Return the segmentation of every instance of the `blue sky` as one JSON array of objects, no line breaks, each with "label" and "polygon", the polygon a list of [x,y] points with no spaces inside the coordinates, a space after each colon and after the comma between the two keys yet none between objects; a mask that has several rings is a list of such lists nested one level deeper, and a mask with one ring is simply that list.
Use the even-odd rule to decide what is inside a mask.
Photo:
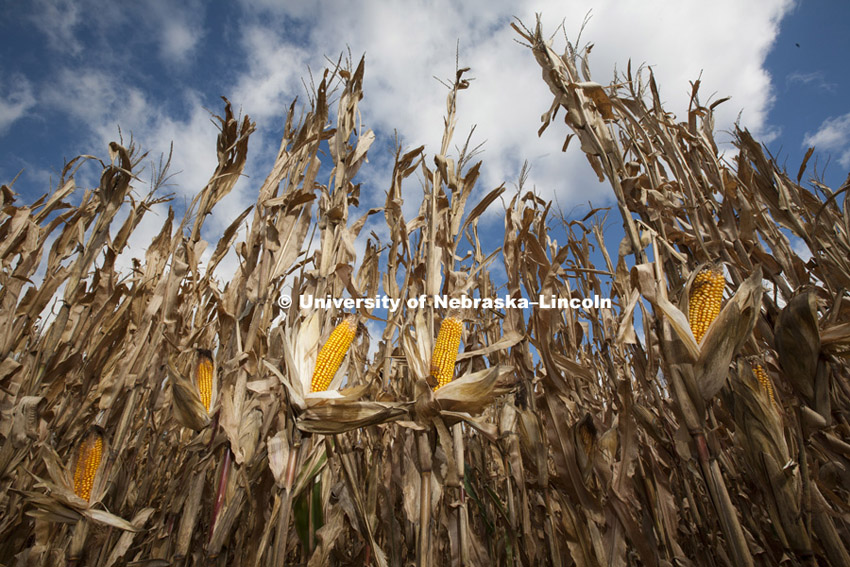
[{"label": "blue sky", "polygon": [[[728,132],[738,117],[795,173],[808,143],[818,144],[817,162],[830,186],[839,187],[850,168],[850,111],[846,57],[850,50],[846,24],[850,19],[850,3],[840,0],[720,0],[712,3],[678,0],[537,1],[285,2],[262,1],[121,3],[0,0],[0,182],[7,183],[22,171],[14,189],[26,203],[45,192],[65,161],[79,154],[106,155],[106,144],[121,131],[157,157],[174,143],[173,187],[177,209],[203,186],[215,165],[215,131],[207,109],[220,113],[222,94],[259,124],[250,146],[247,174],[206,225],[208,241],[252,201],[279,146],[278,132],[284,113],[294,96],[306,100],[304,82],[349,48],[355,60],[366,53],[365,98],[361,106],[364,124],[378,135],[368,163],[358,175],[364,187],[361,204],[366,207],[384,203],[395,129],[409,148],[425,144],[430,156],[439,148],[446,89],[433,77],[451,78],[458,48],[460,65],[471,67],[472,86],[461,96],[455,142],[461,146],[472,125],[477,125],[473,143],[484,142],[480,195],[504,182],[512,188],[526,159],[532,166],[530,182],[544,198],[556,198],[563,209],[583,217],[591,200],[595,206],[611,205],[610,187],[597,182],[577,146],[560,154],[566,127],[558,120],[538,139],[539,116],[549,108],[551,97],[530,52],[515,42],[516,34],[508,27],[513,15],[531,25],[538,11],[551,32],[563,21],[569,38],[574,40],[589,9],[593,12],[581,40],[595,44],[591,59],[595,80],[606,84],[629,61],[652,65],[669,109],[684,115],[691,81],[701,74],[703,98],[733,97],[718,108],[717,128]],[[141,225],[131,254],[138,256],[165,216],[161,206]],[[416,180],[409,184],[408,217],[418,208]],[[77,185],[94,186],[96,171],[83,171]],[[501,228],[501,215],[491,215],[492,230]],[[558,50],[563,47],[563,34],[554,37]],[[381,235],[380,214],[372,227]]]},{"label": "blue sky", "polygon": [[[783,164],[787,158],[787,169],[795,174],[807,146],[812,145],[817,149],[818,173],[824,172],[828,185],[836,189],[843,183],[850,169],[850,110],[848,66],[846,54],[850,51],[850,38],[847,33],[850,20],[850,2],[839,0],[807,0],[796,5],[781,22],[781,31],[764,64],[771,74],[774,91],[774,102],[769,113],[769,120],[778,131],[779,136],[768,145]],[[810,161],[808,173],[813,174],[814,161]]]}]

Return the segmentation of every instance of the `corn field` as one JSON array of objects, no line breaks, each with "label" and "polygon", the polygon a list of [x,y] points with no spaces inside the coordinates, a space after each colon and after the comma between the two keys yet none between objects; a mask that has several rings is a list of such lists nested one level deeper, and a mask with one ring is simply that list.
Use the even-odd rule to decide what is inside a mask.
[{"label": "corn field", "polygon": [[[389,187],[361,187],[356,177],[376,137],[359,115],[365,60],[326,70],[305,110],[289,107],[277,159],[249,206],[211,243],[201,237],[205,221],[243,173],[255,124],[226,105],[218,118],[217,167],[180,220],[170,208],[160,231],[128,273],[117,271],[115,263],[149,208],[167,199],[156,181],[144,192],[139,177],[145,155],[133,144],[111,143],[97,188],[77,189],[74,173],[89,155],[67,162],[55,188],[32,204],[21,204],[9,184],[1,187],[0,238],[0,565],[113,567],[308,565],[689,566],[850,565],[850,364],[850,203],[836,190],[781,169],[746,130],[737,130],[734,157],[721,160],[712,123],[715,103],[703,104],[696,81],[686,117],[665,112],[651,70],[629,68],[606,86],[592,80],[586,51],[569,44],[561,56],[549,46],[539,24],[513,26],[553,96],[541,129],[564,129],[564,151],[583,151],[593,172],[614,191],[615,206],[581,220],[567,220],[525,185],[481,188],[474,147],[454,148],[457,104],[470,84],[461,68],[449,87],[440,153],[397,147]],[[611,298],[614,306],[572,309],[461,307],[407,301],[420,297]],[[280,295],[365,298],[383,295],[401,301],[396,310],[281,307]],[[503,242],[479,238],[479,225],[492,211],[504,217]],[[383,217],[391,238],[369,235],[362,255],[354,245],[366,225]],[[604,242],[602,214],[622,220],[623,242]],[[365,190],[386,194],[384,206],[364,211],[358,201]],[[212,274],[228,253],[239,260],[229,282]],[[425,194],[415,218],[405,218],[401,200],[418,198]],[[504,264],[504,281],[492,277],[496,263]]]}]

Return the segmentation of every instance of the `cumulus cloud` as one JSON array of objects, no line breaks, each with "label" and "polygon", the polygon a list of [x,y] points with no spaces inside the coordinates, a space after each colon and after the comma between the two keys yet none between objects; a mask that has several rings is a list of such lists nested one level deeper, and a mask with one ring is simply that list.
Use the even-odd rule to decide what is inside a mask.
[{"label": "cumulus cloud", "polygon": [[196,0],[178,4],[160,0],[151,4],[148,20],[152,31],[157,35],[159,46],[159,54],[162,61],[169,64],[185,65],[195,53],[203,36],[204,4]]},{"label": "cumulus cloud", "polygon": [[804,139],[803,147],[814,146],[820,150],[824,150],[831,151],[838,155],[838,160],[842,167],[850,167],[850,113],[836,117],[832,117],[824,121],[815,133],[807,133]]},{"label": "cumulus cloud", "polygon": [[245,70],[241,73],[232,89],[231,97],[254,119],[261,122],[279,120],[291,102],[292,98],[302,93],[302,78],[307,76],[307,65],[311,62],[304,49],[286,41],[285,30],[281,32],[266,26],[248,24],[242,31],[240,44],[245,53]]},{"label": "cumulus cloud", "polygon": [[0,135],[4,134],[12,124],[23,116],[36,104],[36,100],[33,94],[30,81],[24,77],[19,75],[15,75],[4,80],[5,85],[0,86]]},{"label": "cumulus cloud", "polygon": [[160,48],[163,58],[169,60],[179,62],[184,62],[189,55],[193,52],[200,38],[200,34],[199,30],[188,26],[183,23],[174,21],[166,21],[162,28],[162,39]]},{"label": "cumulus cloud", "polygon": [[128,84],[109,72],[88,68],[65,68],[58,73],[51,85],[43,94],[42,102],[50,107],[63,113],[72,120],[81,122],[100,135],[104,143],[114,139],[116,132],[115,127],[118,122],[134,124],[144,119],[148,109],[147,97],[140,88]]},{"label": "cumulus cloud", "polygon": [[[145,3],[121,5],[107,4],[93,0],[36,0],[30,18],[34,25],[44,36],[49,47],[58,54],[76,56],[85,55],[103,58],[105,54],[97,52],[97,46],[108,45],[110,51],[115,51],[114,34],[125,34],[128,29],[142,34],[125,37],[138,37],[155,40],[156,51],[163,63],[171,65],[184,65],[195,52],[203,35],[205,4],[199,0],[176,3],[165,0],[155,0]],[[87,36],[85,42],[81,37]]]},{"label": "cumulus cloud", "polygon": [[71,0],[36,0],[33,4],[32,20],[35,25],[45,36],[50,47],[55,50],[76,55],[82,51],[82,44],[77,37],[77,28],[81,20],[80,13],[82,9],[78,2]]},{"label": "cumulus cloud", "polygon": [[[670,109],[682,116],[687,110],[691,81],[701,77],[703,98],[729,96],[733,99],[717,108],[717,128],[730,130],[738,116],[752,132],[768,134],[766,119],[773,98],[769,76],[764,67],[765,58],[777,34],[779,21],[792,5],[791,0],[764,0],[748,3],[724,0],[706,10],[703,5],[652,0],[639,3],[605,2],[482,2],[370,2],[342,5],[326,1],[313,2],[309,7],[249,3],[255,15],[250,27],[243,27],[244,43],[248,59],[265,59],[272,48],[279,52],[286,41],[286,29],[278,33],[282,22],[295,22],[308,31],[305,46],[299,46],[299,59],[315,68],[323,65],[323,54],[332,58],[349,47],[355,56],[366,52],[367,70],[362,108],[366,125],[375,129],[385,144],[395,128],[409,145],[427,144],[430,154],[439,150],[446,91],[433,77],[452,78],[458,49],[460,65],[471,67],[472,87],[461,95],[455,143],[460,145],[473,125],[478,125],[473,143],[484,142],[482,186],[491,187],[515,179],[524,160],[533,165],[530,180],[546,197],[558,196],[565,203],[608,197],[607,189],[596,183],[583,158],[576,150],[564,155],[558,151],[566,131],[554,124],[541,140],[536,136],[541,114],[550,107],[551,97],[530,52],[513,41],[518,37],[509,27],[513,15],[533,26],[535,13],[542,12],[548,29],[554,32],[562,17],[570,39],[574,41],[590,8],[593,14],[581,40],[594,43],[591,60],[597,82],[608,83],[615,67],[624,70],[631,56],[633,66],[651,65]],[[262,74],[242,77],[241,91],[262,93],[270,90]]]}]

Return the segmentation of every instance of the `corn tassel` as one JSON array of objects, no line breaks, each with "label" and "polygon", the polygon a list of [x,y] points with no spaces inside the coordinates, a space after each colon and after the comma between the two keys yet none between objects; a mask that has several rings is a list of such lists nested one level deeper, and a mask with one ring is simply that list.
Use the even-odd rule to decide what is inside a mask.
[{"label": "corn tassel", "polygon": [[326,342],[320,350],[311,382],[311,392],[318,392],[327,390],[334,376],[341,365],[346,354],[357,333],[358,325],[356,317],[352,315],[345,318],[332,332]]},{"label": "corn tassel", "polygon": [[695,340],[699,343],[720,311],[723,293],[726,281],[722,271],[717,271],[705,269],[696,276],[692,283],[689,299],[688,318]]},{"label": "corn tassel", "polygon": [[212,399],[214,363],[210,355],[204,351],[198,353],[198,361],[196,367],[196,382],[201,400],[208,413],[210,411]]},{"label": "corn tassel", "polygon": [[778,407],[775,397],[773,386],[766,372],[760,363],[752,366],[753,373],[757,379],[762,389],[767,395],[771,403],[774,407]]},{"label": "corn tassel", "polygon": [[74,491],[77,496],[87,501],[90,499],[95,477],[100,466],[103,450],[103,439],[101,434],[96,430],[89,433],[79,446],[74,476]]},{"label": "corn tassel", "polygon": [[460,319],[449,315],[441,324],[430,365],[430,373],[436,380],[435,390],[451,382],[454,376],[454,369],[459,349],[463,325]]}]

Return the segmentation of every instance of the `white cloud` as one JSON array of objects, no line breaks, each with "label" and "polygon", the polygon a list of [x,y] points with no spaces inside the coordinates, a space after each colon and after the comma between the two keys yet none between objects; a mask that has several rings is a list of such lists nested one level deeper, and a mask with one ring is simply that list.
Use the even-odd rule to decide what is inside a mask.
[{"label": "white cloud", "polygon": [[[61,54],[80,55],[85,51],[87,55],[94,55],[98,45],[91,40],[112,42],[111,34],[124,33],[127,28],[142,31],[140,37],[153,40],[156,44],[158,54],[163,63],[171,65],[184,65],[195,52],[203,35],[205,4],[198,0],[176,3],[165,0],[156,0],[145,3],[124,5],[119,7],[92,0],[36,0],[30,20],[44,35],[50,48]],[[90,36],[85,43],[80,39],[82,32]]]},{"label": "white cloud", "polygon": [[242,31],[242,46],[246,53],[246,71],[241,74],[232,90],[231,99],[256,121],[263,123],[265,127],[270,127],[269,121],[280,122],[293,97],[303,94],[302,77],[308,83],[307,70],[308,58],[304,50],[287,42],[284,36],[277,33],[269,27],[248,24]]},{"label": "white cloud", "polygon": [[4,86],[0,87],[0,135],[4,134],[7,129],[16,121],[27,113],[36,103],[29,80],[22,76],[16,75],[17,76],[7,77],[3,82]]},{"label": "white cloud", "polygon": [[812,133],[807,133],[804,139],[803,147],[814,146],[821,151],[826,150],[834,152],[838,155],[838,160],[842,167],[850,167],[850,113],[841,116],[829,118],[823,122],[816,132]]},{"label": "white cloud", "polygon": [[838,87],[837,84],[827,81],[826,77],[823,71],[814,71],[806,73],[796,71],[786,75],[786,84],[796,84],[813,87],[819,90],[831,93],[835,93]]},{"label": "white cloud", "polygon": [[[558,152],[567,130],[556,122],[540,140],[537,136],[541,116],[552,100],[531,53],[513,41],[519,37],[508,27],[514,14],[533,26],[535,12],[542,12],[547,30],[552,33],[563,17],[571,40],[575,40],[588,9],[594,11],[581,41],[595,43],[590,62],[597,81],[607,84],[613,77],[614,66],[624,70],[630,56],[634,67],[644,63],[652,66],[668,107],[684,119],[690,95],[689,81],[702,77],[702,98],[732,96],[732,100],[717,108],[717,129],[731,129],[741,110],[743,124],[757,134],[769,134],[766,116],[773,99],[770,79],[763,62],[778,32],[779,21],[792,5],[791,0],[764,0],[748,3],[726,0],[714,4],[711,11],[699,4],[653,0],[646,2],[575,2],[567,5],[555,0],[520,4],[504,2],[368,2],[355,5],[319,1],[310,8],[286,6],[267,11],[252,4],[247,8],[259,10],[245,35],[259,39],[245,43],[247,58],[265,60],[270,52],[283,55],[287,32],[278,17],[283,14],[309,29],[307,45],[298,49],[296,64],[321,68],[324,54],[333,59],[349,46],[355,58],[365,51],[367,64],[362,109],[366,125],[387,136],[397,128],[408,147],[425,143],[430,154],[439,151],[446,91],[434,78],[448,79],[453,76],[456,48],[459,44],[459,64],[471,67],[472,88],[461,93],[454,145],[461,145],[473,124],[478,124],[473,143],[485,141],[481,191],[515,179],[524,160],[532,164],[529,186],[536,186],[544,197],[558,195],[562,202],[611,199],[609,189],[595,181],[583,156],[573,147],[565,156]],[[240,92],[255,93],[248,100],[264,99],[263,114],[280,113],[280,106],[271,111],[274,101],[296,94],[280,80],[272,82],[255,70],[240,81]],[[280,59],[290,80],[292,58]],[[246,111],[255,112],[246,102]]]},{"label": "white cloud", "polygon": [[84,122],[91,130],[102,133],[109,140],[114,139],[114,134],[107,136],[107,131],[113,134],[117,122],[128,123],[136,123],[141,120],[148,110],[147,102],[144,94],[139,88],[129,85],[110,73],[90,68],[82,68],[76,69],[66,68],[59,72],[52,83],[52,87],[43,92],[43,102],[51,107],[64,113],[70,118]]},{"label": "white cloud", "polygon": [[789,240],[790,240],[793,250],[799,257],[803,262],[806,262],[812,258],[812,253],[805,241],[797,237],[791,236]]},{"label": "white cloud", "polygon": [[161,54],[163,59],[172,60],[178,62],[184,62],[189,55],[193,52],[200,39],[200,30],[188,26],[183,23],[171,20],[164,23],[162,27]]},{"label": "white cloud", "polygon": [[162,0],[150,4],[149,25],[158,38],[159,44],[159,54],[162,61],[168,64],[184,65],[195,52],[203,36],[204,4],[196,1],[177,4]]},{"label": "white cloud", "polygon": [[32,21],[46,37],[49,46],[56,51],[68,53],[75,55],[82,51],[82,44],[77,38],[77,27],[80,22],[80,8],[79,3],[72,0],[38,0],[33,3],[34,9]]}]

